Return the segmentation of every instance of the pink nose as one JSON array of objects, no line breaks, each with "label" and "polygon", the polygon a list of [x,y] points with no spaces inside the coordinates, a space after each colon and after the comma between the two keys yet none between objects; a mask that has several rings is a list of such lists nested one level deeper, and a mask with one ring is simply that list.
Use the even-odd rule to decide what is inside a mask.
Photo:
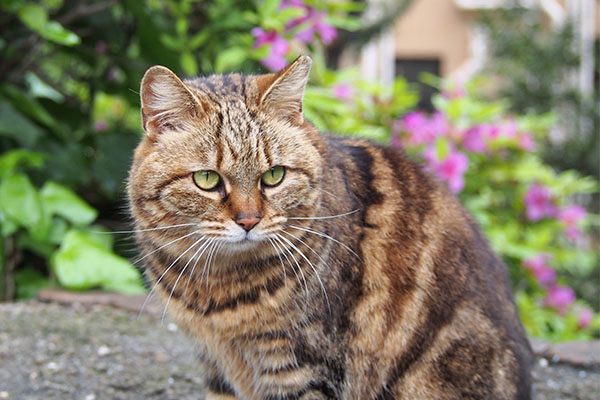
[{"label": "pink nose", "polygon": [[261,218],[261,214],[248,215],[245,213],[241,212],[236,216],[235,221],[236,223],[241,226],[244,230],[249,231],[260,222]]}]

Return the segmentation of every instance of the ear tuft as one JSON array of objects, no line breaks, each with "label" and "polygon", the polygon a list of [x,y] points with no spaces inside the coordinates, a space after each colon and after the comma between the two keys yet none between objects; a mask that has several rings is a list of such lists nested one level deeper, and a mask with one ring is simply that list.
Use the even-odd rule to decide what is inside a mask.
[{"label": "ear tuft", "polygon": [[170,69],[162,66],[153,66],[146,71],[141,83],[141,108],[143,129],[151,138],[168,129],[174,129],[202,115],[203,111],[201,102]]},{"label": "ear tuft", "polygon": [[302,101],[306,85],[308,81],[312,62],[311,58],[307,56],[300,56],[291,64],[275,75],[269,74],[259,78],[258,87],[262,88],[259,103],[259,108],[265,112],[284,118],[295,124],[300,124],[303,122],[302,109]]}]

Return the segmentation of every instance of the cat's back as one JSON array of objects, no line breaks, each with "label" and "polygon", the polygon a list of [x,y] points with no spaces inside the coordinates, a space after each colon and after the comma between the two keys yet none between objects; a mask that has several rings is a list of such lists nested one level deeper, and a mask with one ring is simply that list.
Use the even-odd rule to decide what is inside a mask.
[{"label": "cat's back", "polygon": [[[516,399],[529,398],[529,368],[531,357],[529,346],[514,305],[505,266],[493,252],[472,218],[442,184],[431,177],[397,149],[375,145],[369,141],[327,136],[323,140],[333,180],[360,210],[353,236],[362,259],[362,295],[352,313],[352,321],[359,327],[352,339],[354,348],[360,353],[359,359],[377,359],[373,369],[386,365],[386,370],[355,377],[359,387],[380,387],[382,379],[387,390],[378,392],[379,398],[396,398],[393,393],[406,393],[405,398],[420,398],[418,393],[427,393],[426,398],[487,398],[490,392],[498,393],[496,398]],[[381,381],[364,382],[370,376]],[[430,382],[429,389],[423,389],[423,382]]]}]

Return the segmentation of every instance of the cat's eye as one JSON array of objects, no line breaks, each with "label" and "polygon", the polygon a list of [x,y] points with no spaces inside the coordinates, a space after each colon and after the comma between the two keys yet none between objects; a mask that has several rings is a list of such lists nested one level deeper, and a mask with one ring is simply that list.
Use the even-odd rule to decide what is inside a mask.
[{"label": "cat's eye", "polygon": [[198,171],[193,174],[193,179],[195,184],[201,189],[206,190],[210,190],[215,189],[218,185],[220,181],[220,177],[215,171],[209,170],[202,171]]},{"label": "cat's eye", "polygon": [[262,175],[261,182],[266,186],[274,186],[280,183],[283,179],[285,174],[285,170],[283,166],[275,166],[270,169]]}]

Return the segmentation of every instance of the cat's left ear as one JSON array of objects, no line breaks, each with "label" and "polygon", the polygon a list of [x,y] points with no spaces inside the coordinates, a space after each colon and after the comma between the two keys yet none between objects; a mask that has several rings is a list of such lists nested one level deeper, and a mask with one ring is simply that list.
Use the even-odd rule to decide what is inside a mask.
[{"label": "cat's left ear", "polygon": [[142,80],[140,89],[142,122],[143,127],[148,136],[153,139],[165,131],[181,128],[187,123],[199,119],[205,112],[202,102],[175,74],[166,67],[154,66],[147,70]]},{"label": "cat's left ear", "polygon": [[300,56],[291,64],[275,75],[264,75],[258,79],[258,83],[260,94],[259,106],[262,111],[287,119],[294,124],[300,124],[303,122],[302,109],[302,101],[306,85],[308,81],[312,62],[311,58],[307,56]]}]

